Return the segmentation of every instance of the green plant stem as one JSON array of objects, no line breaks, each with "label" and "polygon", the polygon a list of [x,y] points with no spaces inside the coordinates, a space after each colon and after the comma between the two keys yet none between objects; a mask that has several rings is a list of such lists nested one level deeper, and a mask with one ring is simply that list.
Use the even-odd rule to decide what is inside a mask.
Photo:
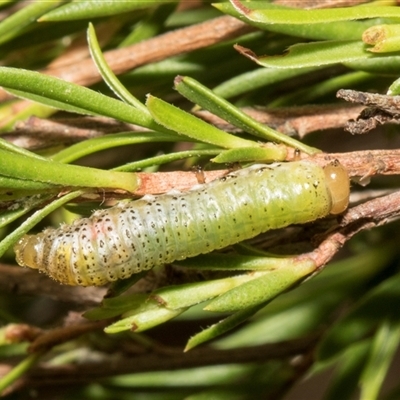
[{"label": "green plant stem", "polygon": [[29,355],[12,369],[9,373],[2,377],[0,381],[0,394],[8,387],[12,384],[37,363],[44,354],[44,352],[40,352]]}]

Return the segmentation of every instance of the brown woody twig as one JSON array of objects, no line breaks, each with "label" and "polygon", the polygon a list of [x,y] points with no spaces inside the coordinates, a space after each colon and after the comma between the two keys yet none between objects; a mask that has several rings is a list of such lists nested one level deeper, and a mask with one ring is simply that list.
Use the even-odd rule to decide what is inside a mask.
[{"label": "brown woody twig", "polygon": [[75,365],[46,367],[45,365],[34,368],[27,376],[23,377],[13,389],[20,389],[24,387],[39,387],[43,386],[76,384],[95,381],[102,378],[124,374],[139,372],[183,369],[211,365],[257,362],[264,362],[268,360],[287,358],[306,352],[315,346],[318,335],[313,334],[307,337],[279,343],[268,344],[259,346],[222,350],[210,348],[195,349],[187,353],[182,353],[181,348],[169,348],[165,351],[149,352],[128,357],[120,355],[116,358],[104,355],[102,360],[95,362],[83,362]]}]

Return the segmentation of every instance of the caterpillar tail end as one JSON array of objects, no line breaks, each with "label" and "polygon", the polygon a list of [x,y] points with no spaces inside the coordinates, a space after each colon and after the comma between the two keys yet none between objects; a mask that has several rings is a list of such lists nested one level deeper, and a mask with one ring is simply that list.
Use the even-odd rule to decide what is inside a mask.
[{"label": "caterpillar tail end", "polygon": [[19,265],[23,267],[28,267],[34,269],[38,269],[39,267],[37,256],[37,252],[36,248],[39,243],[37,239],[34,235],[25,235],[20,239],[14,247],[14,249],[16,256],[16,260]]}]

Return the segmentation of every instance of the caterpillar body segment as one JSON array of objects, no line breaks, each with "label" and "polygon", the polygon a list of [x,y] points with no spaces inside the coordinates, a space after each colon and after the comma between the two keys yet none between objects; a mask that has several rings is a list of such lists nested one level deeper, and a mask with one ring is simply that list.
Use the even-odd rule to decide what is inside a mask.
[{"label": "caterpillar body segment", "polygon": [[19,265],[38,269],[64,284],[85,286],[98,285],[125,278],[144,270],[222,248],[256,236],[262,232],[295,224],[305,223],[325,216],[331,213],[341,213],[347,206],[349,191],[349,181],[346,170],[338,163],[330,165],[328,171],[308,161],[262,165],[256,165],[231,173],[210,183],[198,185],[184,193],[175,192],[154,196],[147,195],[141,199],[119,204],[109,209],[97,211],[89,218],[84,218],[56,229],[50,228],[36,235],[26,235],[14,246]]}]

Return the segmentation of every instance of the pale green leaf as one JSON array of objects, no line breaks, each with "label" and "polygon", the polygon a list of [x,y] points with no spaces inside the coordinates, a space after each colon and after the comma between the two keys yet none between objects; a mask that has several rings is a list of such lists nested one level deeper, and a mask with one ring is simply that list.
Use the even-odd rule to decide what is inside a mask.
[{"label": "pale green leaf", "polygon": [[[259,8],[251,9],[246,7],[245,3],[238,0],[231,0],[230,2],[240,14],[251,20],[265,24],[311,24],[335,22],[372,18],[400,18],[400,11],[398,7],[383,6],[377,7],[372,6],[356,7],[330,8],[318,9],[311,9],[287,8],[274,5],[269,6],[265,5],[263,9]],[[256,5],[256,1],[252,4]]]},{"label": "pale green leaf", "polygon": [[179,77],[175,78],[175,87],[177,91],[196,104],[245,131],[250,133],[257,137],[271,141],[282,143],[310,154],[319,152],[319,150],[308,146],[263,124],[259,123],[226,100],[216,95],[210,90],[195,80],[189,77]]},{"label": "pale green leaf", "polygon": [[300,68],[331,65],[335,64],[366,60],[373,57],[371,53],[365,50],[366,45],[360,41],[344,41],[330,41],[306,43],[298,44],[291,46],[286,54],[279,56],[257,56],[250,50],[237,45],[236,47],[242,54],[259,64],[265,67],[276,68]]},{"label": "pale green leaf", "polygon": [[130,12],[139,9],[158,6],[167,3],[165,2],[175,3],[177,0],[145,0],[147,1],[139,0],[120,1],[118,0],[101,1],[97,0],[74,0],[72,2],[44,15],[40,20],[43,21],[66,21],[80,19],[90,19]]},{"label": "pale green leaf", "polygon": [[153,96],[149,95],[146,104],[152,116],[156,122],[170,130],[174,131],[182,135],[198,141],[215,145],[224,148],[256,147],[260,146],[256,142],[236,137],[221,130],[182,110],[164,101]]},{"label": "pale green leaf", "polygon": [[150,116],[135,108],[122,102],[99,93],[90,89],[50,76],[36,72],[16,68],[0,67],[0,86],[18,96],[57,108],[62,110],[75,112],[83,114],[108,116],[126,122],[135,124],[149,128],[160,128],[154,122]]},{"label": "pale green leaf", "polygon": [[400,339],[400,321],[395,321],[385,320],[379,327],[374,337],[371,351],[360,380],[361,392],[360,400],[375,400],[379,398],[379,393],[387,373],[392,360],[398,347]]}]

